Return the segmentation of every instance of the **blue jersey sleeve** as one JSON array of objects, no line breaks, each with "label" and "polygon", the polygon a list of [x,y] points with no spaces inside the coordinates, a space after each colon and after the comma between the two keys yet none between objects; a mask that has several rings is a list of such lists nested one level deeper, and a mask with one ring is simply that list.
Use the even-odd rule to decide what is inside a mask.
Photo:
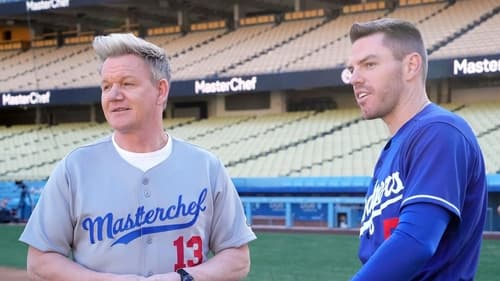
[{"label": "blue jersey sleeve", "polygon": [[400,222],[388,240],[385,241],[352,279],[352,281],[387,281],[385,280],[397,281],[410,280],[426,263],[431,258],[435,252],[451,218],[451,213],[446,209],[434,204],[422,203],[407,205],[403,210],[400,217]]},{"label": "blue jersey sleeve", "polygon": [[467,185],[467,180],[468,171],[474,167],[473,161],[474,157],[470,157],[472,148],[467,139],[460,130],[451,124],[442,122],[435,122],[417,131],[409,144],[407,148],[407,154],[402,156],[407,163],[404,173],[406,174],[406,186],[404,198],[400,208],[402,208],[406,205],[418,202],[426,202],[439,205],[447,209],[460,218],[461,214],[460,208],[463,204],[465,189]]}]

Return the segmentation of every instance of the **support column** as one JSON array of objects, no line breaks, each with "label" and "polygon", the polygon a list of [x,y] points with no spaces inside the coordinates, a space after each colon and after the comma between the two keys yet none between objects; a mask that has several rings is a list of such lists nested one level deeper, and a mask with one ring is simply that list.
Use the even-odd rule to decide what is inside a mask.
[{"label": "support column", "polygon": [[81,23],[77,23],[75,27],[76,29],[76,36],[80,36],[81,32],[82,32]]},{"label": "support column", "polygon": [[240,8],[239,4],[234,4],[233,7],[233,13],[234,27],[235,29],[239,27],[240,13]]},{"label": "support column", "polygon": [[334,204],[331,202],[328,203],[328,207],[327,224],[328,228],[332,228],[335,227],[335,220],[334,218],[336,217],[335,212]]},{"label": "support column", "polygon": [[247,224],[251,226],[252,224],[252,214],[251,203],[249,202],[245,202],[245,208],[246,212]]},{"label": "support column", "polygon": [[128,31],[126,32],[130,31],[130,27],[131,23],[130,17],[126,17],[125,20],[125,31]]},{"label": "support column", "polygon": [[96,122],[96,105],[92,104],[91,106],[90,104],[90,115],[89,113],[90,122]]},{"label": "support column", "polygon": [[189,27],[190,23],[189,18],[185,10],[178,10],[177,13],[177,22],[178,26],[180,26],[182,31],[184,32],[189,31]]},{"label": "support column", "polygon": [[40,106],[38,106],[36,107],[35,118],[35,124],[41,124],[41,115],[42,115]]},{"label": "support column", "polygon": [[303,8],[303,0],[295,0],[294,3],[294,10],[297,11],[301,11]]},{"label": "support column", "polygon": [[292,209],[291,202],[286,202],[285,205],[285,226],[287,227],[291,227],[293,226]]},{"label": "support column", "polygon": [[178,10],[180,11],[177,11],[177,24],[182,27],[184,24],[184,14],[182,10]]}]

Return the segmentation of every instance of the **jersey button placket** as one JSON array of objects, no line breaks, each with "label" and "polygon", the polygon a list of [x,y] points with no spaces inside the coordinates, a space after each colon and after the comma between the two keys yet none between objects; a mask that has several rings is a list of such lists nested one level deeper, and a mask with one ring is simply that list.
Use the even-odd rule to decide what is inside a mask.
[{"label": "jersey button placket", "polygon": [[145,198],[149,198],[151,195],[151,193],[148,186],[149,182],[149,179],[147,178],[143,178],[142,183],[144,187],[144,196]]},{"label": "jersey button placket", "polygon": [[[146,234],[141,232],[141,236],[140,238],[142,246],[141,254],[142,266],[142,274],[147,277],[153,275],[153,270],[154,268],[152,264],[150,259],[151,253],[151,247],[149,247],[148,238],[152,234]],[[151,204],[154,203],[150,201],[151,191],[149,184],[150,184],[150,180],[146,173],[142,176],[139,180],[138,187],[138,196],[139,204],[146,210],[151,210],[152,208]]]}]

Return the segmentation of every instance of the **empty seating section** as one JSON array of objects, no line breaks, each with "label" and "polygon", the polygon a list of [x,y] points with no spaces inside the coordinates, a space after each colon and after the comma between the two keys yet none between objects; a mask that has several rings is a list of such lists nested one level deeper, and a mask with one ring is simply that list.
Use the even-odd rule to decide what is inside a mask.
[{"label": "empty seating section", "polygon": [[89,87],[99,85],[98,64],[98,59],[89,45],[87,49],[77,50],[70,55],[70,60],[66,63],[60,63],[50,67],[43,71],[44,74],[39,82],[39,86],[41,89],[62,88],[70,88]]},{"label": "empty seating section", "polygon": [[4,63],[8,62],[10,60],[14,59],[21,54],[22,54],[22,52],[17,50],[10,50],[8,51],[0,51],[0,69],[3,70],[4,68]]},{"label": "empty seating section", "polygon": [[174,127],[182,126],[191,122],[195,121],[195,118],[193,117],[186,117],[182,118],[178,118],[168,119],[164,119],[163,124],[164,128],[169,129],[176,128]]},{"label": "empty seating section", "polygon": [[[259,135],[260,135],[267,131],[274,130],[288,122],[292,122],[298,119],[303,118],[309,114],[309,112],[297,112],[288,114],[264,116],[257,118],[253,116],[239,117],[234,120],[238,122],[233,122],[223,127],[215,127],[209,132],[198,134],[200,136],[192,136],[186,138],[191,140],[202,146],[214,151],[224,150],[240,142],[250,139],[257,139]],[[177,133],[175,130],[173,133]]]},{"label": "empty seating section", "polygon": [[227,29],[218,29],[216,30],[200,31],[187,33],[185,36],[181,36],[176,38],[172,40],[168,40],[168,42],[162,46],[167,50],[167,54],[171,57],[179,54],[184,51],[188,51],[188,49],[193,48],[199,47],[203,43],[208,42],[227,32]]},{"label": "empty seating section", "polygon": [[[353,22],[370,20],[386,16],[405,19],[415,23],[421,30],[428,48],[446,42],[430,55],[431,59],[438,58],[487,54],[497,54],[500,49],[500,36],[491,36],[500,34],[500,12],[479,23],[482,16],[500,7],[498,0],[459,0],[452,4],[444,2],[414,6],[397,7],[394,11],[385,10],[341,15],[334,19],[318,18],[242,27],[231,31],[224,29],[154,36],[146,38],[166,49],[171,59],[174,80],[181,80],[333,68],[343,64],[347,58],[350,44],[347,31]],[[164,127],[173,136],[188,140],[213,152],[225,163],[233,177],[276,176],[347,176],[370,175],[380,152],[389,137],[386,127],[381,120],[367,121],[360,119],[359,108],[320,111],[307,111],[261,116],[213,117],[208,119],[178,118],[164,120]],[[21,125],[0,128],[0,180],[31,179],[43,179],[48,176],[56,163],[74,148],[109,134],[111,130],[107,124],[87,123],[74,123],[51,126],[43,125]],[[99,85],[98,68],[99,64],[90,43],[58,47],[33,48],[26,51],[0,51],[0,92],[86,87],[95,87]],[[460,108],[455,112],[471,123],[483,150],[488,173],[500,173],[500,118],[500,102],[467,104],[461,107],[449,104],[444,106],[450,109]],[[447,43],[449,37],[461,32],[460,36]],[[463,31],[469,25],[473,30]]]},{"label": "empty seating section", "polygon": [[439,15],[443,10],[447,4],[446,2],[441,2],[437,3],[422,5],[403,6],[396,9],[389,15],[390,17],[404,19],[418,25],[420,22],[424,22],[430,18],[435,16],[439,17]]},{"label": "empty seating section", "polygon": [[306,49],[299,49],[298,52],[293,51],[287,55],[290,57],[287,63],[279,66],[283,71],[301,71],[309,69],[318,69],[333,68],[340,64],[344,63],[348,55],[350,45],[350,41],[347,35],[349,28],[353,22],[370,20],[378,18],[384,15],[384,11],[376,11],[372,12],[343,15],[331,21],[327,24],[317,30],[311,32],[308,36],[298,40],[295,44],[306,46]]},{"label": "empty seating section", "polygon": [[[329,110],[321,112],[308,111],[259,116],[220,117],[198,120],[191,118],[177,118],[164,120],[164,126],[171,135],[199,145],[213,152],[225,163],[233,177],[290,176],[349,176],[370,175],[381,150],[389,138],[388,130],[381,120],[361,120],[358,108]],[[74,148],[110,134],[111,130],[107,124],[87,123],[74,123],[51,126],[43,125],[22,125],[0,128],[0,180],[30,179],[37,180],[46,178],[58,161]],[[500,102],[468,104],[460,107],[444,105],[448,108],[460,108],[455,112],[465,118],[472,126],[483,150],[488,173],[500,173],[500,146],[497,142],[500,138]]]},{"label": "empty seating section", "polygon": [[300,34],[303,32],[320,24],[325,19],[307,19],[309,20],[285,22],[271,29],[266,30],[253,40],[249,40],[239,46],[214,55],[209,58],[202,63],[182,70],[180,73],[184,77],[189,73],[189,77],[193,77],[204,78],[216,74],[220,76],[226,76],[225,72],[238,65],[243,63],[247,60],[249,61],[275,48],[284,43],[291,38]]},{"label": "empty seating section", "polygon": [[0,88],[4,91],[11,91],[18,90],[20,83],[24,88],[29,83],[35,82],[33,71],[35,67],[35,63],[40,63],[43,59],[41,58],[50,59],[56,56],[54,53],[56,48],[51,47],[49,48],[39,48],[33,49],[20,53],[16,56],[11,57],[0,64],[0,70],[2,74],[0,78]]},{"label": "empty seating section", "polygon": [[[171,59],[174,80],[200,79],[204,78],[279,72],[298,71],[338,67],[344,63],[348,55],[350,43],[347,33],[351,24],[356,21],[364,21],[386,16],[406,19],[415,23],[421,30],[428,48],[438,48],[431,53],[431,59],[448,56],[498,53],[500,45],[500,36],[490,36],[500,32],[500,13],[482,22],[477,21],[500,6],[497,0],[460,0],[451,5],[444,2],[412,6],[398,7],[392,11],[386,10],[349,14],[343,14],[330,20],[320,18],[291,21],[285,21],[279,24],[269,24],[241,27],[231,31],[226,29],[180,33],[146,37],[151,41],[166,49]],[[0,90],[5,92],[63,88],[96,87],[99,83],[97,69],[99,64],[90,44],[80,44],[58,47],[33,48],[25,52],[13,51],[0,51]],[[459,33],[457,38],[450,41],[449,37]],[[467,26],[472,26],[472,31],[464,31]]]},{"label": "empty seating section", "polygon": [[332,128],[352,119],[349,115],[343,114],[340,110],[335,118],[331,119],[330,111],[317,114],[285,124],[285,126],[279,127],[274,130],[265,131],[256,138],[251,138],[227,147],[223,147],[214,151],[221,154],[221,158],[229,165],[233,162],[237,163],[243,159],[251,159],[257,155],[264,155],[273,153],[274,150],[280,151],[288,146],[293,146],[315,136],[332,129]]},{"label": "empty seating section", "polygon": [[452,36],[454,32],[458,32],[463,28],[477,20],[483,15],[499,6],[498,1],[494,0],[480,0],[476,1],[468,0],[462,0],[455,3],[442,11],[439,16],[432,17],[416,26],[422,31],[424,42],[428,48],[429,48],[441,41],[446,41],[448,37]]},{"label": "empty seating section", "polygon": [[[145,38],[147,40],[161,47],[167,49],[164,47],[166,46],[175,40],[176,40],[183,36],[182,33],[177,33],[173,34],[170,34],[154,36],[149,36]],[[166,49],[170,52],[168,54],[170,56],[174,54],[169,51],[171,50]]]},{"label": "empty seating section", "polygon": [[[498,13],[491,18],[487,20],[476,28],[453,41],[449,44],[439,49],[431,55],[431,58],[437,58],[454,57],[467,56],[491,54],[496,54],[500,49],[500,13]],[[497,36],[492,36],[493,33]]]},{"label": "empty seating section", "polygon": [[499,143],[500,137],[500,102],[494,102],[490,103],[485,103],[473,104],[462,108],[457,113],[464,117],[470,124],[478,137],[478,139],[484,154],[487,171],[489,173],[500,173],[500,158],[497,156],[500,155],[500,147]]},{"label": "empty seating section", "polygon": [[[268,52],[261,55],[254,59],[244,63],[228,71],[226,75],[230,76],[250,74],[279,72],[280,68],[296,57],[298,57],[316,46],[320,46],[328,34],[319,32],[325,30],[329,24],[327,23],[316,28],[308,30],[308,25],[301,29],[305,32],[299,36],[290,38],[291,40],[285,44],[283,44]],[[299,24],[303,25],[308,22],[314,23],[317,25],[321,24],[326,19],[314,19],[306,21],[296,21],[283,23],[282,25],[288,29],[292,28],[296,28]]]},{"label": "empty seating section", "polygon": [[87,123],[73,123],[47,127],[43,127],[34,125],[30,126],[14,126],[11,128],[22,127],[21,129],[15,129],[16,134],[11,132],[6,133],[2,130],[0,138],[0,145],[3,149],[0,154],[3,161],[0,161],[0,178],[42,179],[48,176],[54,164],[75,147],[92,141],[110,133],[109,126],[105,124]]},{"label": "empty seating section", "polygon": [[[79,76],[90,74],[88,68],[92,69],[92,73],[96,73],[97,67],[95,56],[90,45],[74,45],[64,46],[60,48],[51,47],[47,48],[33,48],[19,55],[17,59],[6,62],[2,62],[1,70],[4,75],[0,79],[0,89],[10,91],[21,91],[41,89],[68,88],[83,86],[73,82],[83,79]],[[89,85],[97,85],[97,77],[93,76]]]},{"label": "empty seating section", "polygon": [[[176,127],[168,131],[172,134],[172,135],[198,144],[197,140],[201,139],[208,135],[214,134],[218,134],[219,131],[223,130],[228,127],[231,127],[238,123],[243,122],[247,119],[252,118],[247,116],[240,117],[217,117],[199,120],[197,122],[193,122],[188,125]],[[221,142],[225,136],[219,135]]]},{"label": "empty seating section", "polygon": [[[231,126],[226,126],[223,130],[217,131],[212,134],[207,134],[200,138],[190,138],[199,145],[207,148],[217,154],[224,153],[223,159],[229,161],[233,161],[246,156],[240,151],[247,145],[251,145],[254,143],[258,143],[276,131],[282,130],[293,123],[306,118],[312,114],[312,112],[294,112],[285,114],[257,117],[247,117],[240,122]],[[264,145],[255,151],[248,151],[248,153],[254,154],[266,149]],[[292,141],[290,138],[284,141]],[[279,144],[280,140],[274,141]],[[283,139],[283,135],[278,139]]]},{"label": "empty seating section", "polygon": [[[223,64],[229,64],[233,59],[228,52],[230,50],[239,48],[250,41],[255,39],[259,35],[266,32],[275,26],[272,24],[262,24],[264,25],[259,25],[240,28],[221,37],[213,41],[206,45],[172,59],[173,73],[175,79],[182,80],[192,78],[198,78],[193,70],[197,68],[205,69],[208,65],[207,60],[214,56],[220,56],[217,60]],[[223,53],[227,57],[221,56]]]},{"label": "empty seating section", "polygon": [[[319,138],[315,138],[261,158],[252,160],[229,168],[231,175],[236,177],[269,176],[310,176],[355,175],[369,175],[380,150],[387,138],[387,133],[383,124],[379,119],[374,121],[360,121],[347,126]],[[345,120],[337,116],[343,112],[330,111],[318,121],[327,126],[337,126],[335,120]],[[359,109],[352,109],[342,114],[350,120],[357,118],[359,114]]]}]

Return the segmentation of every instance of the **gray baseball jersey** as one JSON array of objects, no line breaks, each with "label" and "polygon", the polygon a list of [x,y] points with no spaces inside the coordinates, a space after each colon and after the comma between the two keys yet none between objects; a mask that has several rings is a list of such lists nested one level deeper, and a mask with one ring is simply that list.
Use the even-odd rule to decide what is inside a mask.
[{"label": "gray baseball jersey", "polygon": [[179,268],[194,266],[207,260],[209,252],[217,253],[227,248],[238,247],[256,239],[255,235],[247,224],[240,199],[222,163],[210,153],[196,146],[174,138],[169,139],[173,142],[172,153],[165,161],[144,172],[132,166],[121,157],[113,146],[111,138],[107,137],[92,144],[78,148],[67,155],[55,168],[43,191],[39,201],[22,234],[20,240],[42,251],[52,251],[66,255],[71,252],[76,262],[94,271],[147,276],[174,271]]}]

